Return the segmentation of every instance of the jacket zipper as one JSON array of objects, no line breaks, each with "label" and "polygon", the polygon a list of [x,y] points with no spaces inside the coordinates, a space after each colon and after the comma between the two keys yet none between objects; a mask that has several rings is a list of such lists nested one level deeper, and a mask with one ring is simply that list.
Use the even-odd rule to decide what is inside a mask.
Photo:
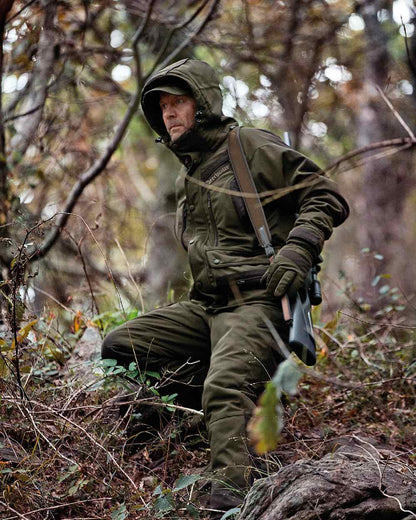
[{"label": "jacket zipper", "polygon": [[185,202],[182,212],[182,230],[180,239],[183,247],[187,252],[188,248],[184,241],[184,234],[186,229],[187,219],[187,209],[186,204]]},{"label": "jacket zipper", "polygon": [[217,246],[218,244],[218,231],[215,220],[214,215],[212,208],[211,194],[209,190],[207,193],[207,201],[209,214],[214,233],[214,245]]}]

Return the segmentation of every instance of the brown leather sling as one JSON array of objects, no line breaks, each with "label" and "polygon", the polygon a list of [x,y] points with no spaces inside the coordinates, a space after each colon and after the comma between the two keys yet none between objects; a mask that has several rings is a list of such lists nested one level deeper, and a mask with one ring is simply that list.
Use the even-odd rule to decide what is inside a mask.
[{"label": "brown leather sling", "polygon": [[[271,234],[259,195],[247,161],[244,152],[240,137],[240,127],[233,127],[228,134],[228,151],[231,164],[241,193],[252,225],[260,244],[264,249],[267,257],[271,263],[275,255],[271,240]],[[288,296],[284,295],[281,300],[284,319],[289,323],[292,319],[291,311]]]}]

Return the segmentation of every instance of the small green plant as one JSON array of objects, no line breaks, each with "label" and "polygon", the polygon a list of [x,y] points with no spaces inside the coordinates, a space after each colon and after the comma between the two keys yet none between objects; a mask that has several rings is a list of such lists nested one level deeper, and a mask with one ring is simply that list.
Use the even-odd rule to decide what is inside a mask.
[{"label": "small green plant", "polygon": [[141,311],[136,308],[132,308],[128,310],[110,311],[104,312],[95,316],[90,321],[99,328],[102,332],[105,335],[120,325],[139,316]]},{"label": "small green plant", "polygon": [[146,505],[139,508],[139,510],[146,510],[153,514],[155,518],[168,518],[173,520],[183,518],[183,516],[177,516],[185,511],[187,514],[187,518],[194,519],[200,519],[200,515],[198,510],[191,500],[193,487],[195,483],[203,478],[201,475],[185,475],[178,478],[175,482],[172,487],[164,487],[160,484],[154,489],[151,502]]}]

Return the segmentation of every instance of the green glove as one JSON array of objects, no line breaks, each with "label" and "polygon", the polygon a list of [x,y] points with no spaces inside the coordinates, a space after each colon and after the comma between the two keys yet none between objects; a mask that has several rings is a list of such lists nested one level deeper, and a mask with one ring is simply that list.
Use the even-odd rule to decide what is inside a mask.
[{"label": "green glove", "polygon": [[296,244],[288,244],[281,248],[263,277],[261,282],[266,283],[266,289],[268,293],[277,297],[281,297],[286,294],[290,297],[294,297],[296,293],[303,285],[310,269],[313,264],[313,255],[306,249]]}]

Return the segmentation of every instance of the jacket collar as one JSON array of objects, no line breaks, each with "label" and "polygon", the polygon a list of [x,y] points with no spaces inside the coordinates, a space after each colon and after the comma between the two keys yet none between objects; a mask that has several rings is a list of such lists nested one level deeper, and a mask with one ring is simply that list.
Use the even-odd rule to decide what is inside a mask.
[{"label": "jacket collar", "polygon": [[188,169],[193,165],[197,164],[202,161],[202,156],[206,153],[212,153],[222,144],[227,137],[229,130],[237,124],[233,118],[223,117],[221,119],[202,122],[196,121],[193,127],[182,135],[176,141],[172,142],[168,136],[163,136],[158,140],[169,148]]}]

